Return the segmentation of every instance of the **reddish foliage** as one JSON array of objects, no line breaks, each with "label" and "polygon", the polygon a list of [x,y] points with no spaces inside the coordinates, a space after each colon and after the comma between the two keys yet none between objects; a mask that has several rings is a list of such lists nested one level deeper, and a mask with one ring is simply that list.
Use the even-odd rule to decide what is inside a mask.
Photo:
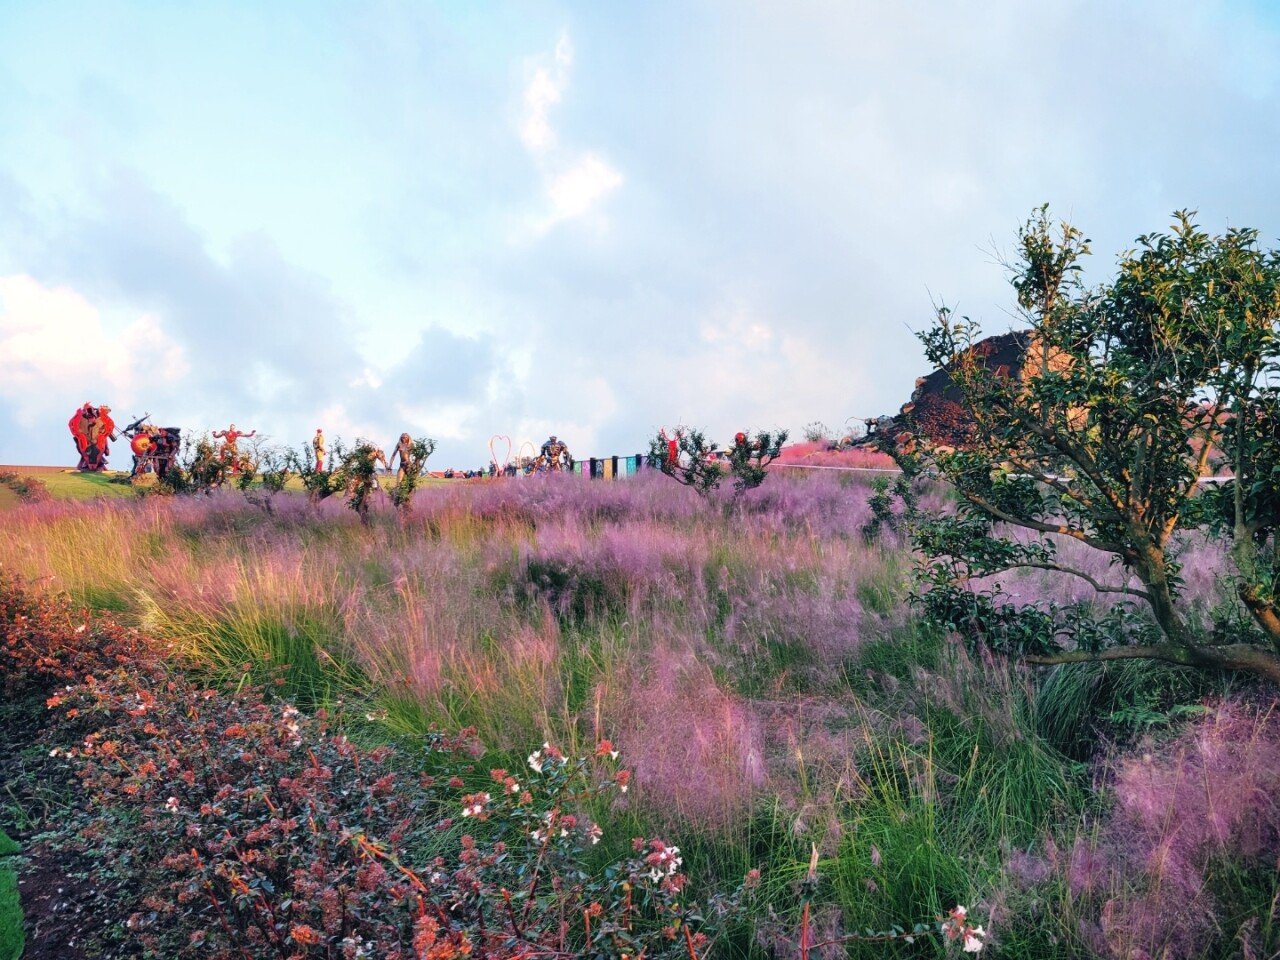
[{"label": "reddish foliage", "polygon": [[704,914],[682,894],[685,882],[677,849],[653,838],[639,854],[605,875],[587,872],[582,853],[600,839],[601,829],[581,814],[586,804],[625,789],[630,773],[619,768],[612,745],[602,741],[594,757],[573,759],[546,744],[520,773],[474,770],[472,737],[436,738],[412,761],[386,748],[359,748],[331,726],[323,711],[312,718],[285,704],[266,702],[255,689],[233,693],[204,688],[181,674],[169,677],[157,667],[158,644],[105,620],[90,623],[59,601],[33,598],[11,576],[0,581],[6,684],[59,689],[46,700],[56,719],[47,735],[50,758],[68,763],[83,787],[83,801],[60,823],[66,855],[90,854],[91,874],[129,937],[151,955],[229,960],[248,957],[439,960],[457,957],[687,956],[684,946],[667,940],[662,931],[691,923],[705,928],[738,907],[738,896],[720,899]]},{"label": "reddish foliage", "polygon": [[30,690],[47,691],[55,687],[80,682],[89,676],[125,666],[141,673],[157,669],[165,647],[106,617],[92,618],[59,599],[40,596],[26,590],[19,578],[0,566],[0,682],[9,696]]}]

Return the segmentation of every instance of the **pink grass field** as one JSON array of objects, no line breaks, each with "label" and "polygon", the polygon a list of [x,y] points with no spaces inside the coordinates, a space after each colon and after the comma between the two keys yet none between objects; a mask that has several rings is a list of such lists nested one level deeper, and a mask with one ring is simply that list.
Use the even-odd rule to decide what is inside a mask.
[{"label": "pink grass field", "polygon": [[[907,594],[912,557],[894,536],[868,545],[861,536],[873,474],[779,470],[729,513],[727,496],[706,500],[654,473],[612,483],[561,477],[428,487],[404,519],[380,502],[367,528],[336,497],[316,505],[286,492],[267,514],[231,491],[190,499],[61,500],[17,507],[4,513],[5,564],[41,588],[110,608],[234,679],[245,661],[282,667],[304,654],[330,674],[336,696],[401,735],[471,726],[497,755],[521,757],[544,739],[579,752],[608,735],[634,771],[634,787],[610,816],[724,844],[750,845],[747,827],[765,817],[779,835],[836,862],[851,854],[885,769],[903,769],[902,817],[917,806],[948,817],[945,796],[972,782],[974,797],[995,796],[980,780],[1034,740],[1035,678],[995,658],[969,658],[957,645],[914,667],[897,648],[917,641]],[[1224,851],[1251,863],[1273,852],[1277,810],[1241,757],[1270,758],[1280,740],[1273,723],[1230,703],[1211,710],[1163,760],[1116,751],[1099,758],[1095,777],[1115,794],[1115,809],[1093,823],[1044,821],[1033,853],[1014,855],[1007,839],[978,854],[972,898],[1011,911],[1039,883],[1071,891],[1082,869],[1103,878],[1079,888],[1072,937],[1097,956],[1128,956],[1164,940],[1176,903],[1150,891],[1155,876],[1188,905],[1182,936],[1194,945],[1213,941],[1200,898],[1209,862]],[[1188,599],[1205,616],[1220,599],[1221,546],[1193,540],[1183,551]],[[1089,590],[1036,573],[1001,578],[1016,603],[1091,601]],[[948,768],[934,725],[940,711],[982,735]],[[1168,833],[1169,797],[1196,814],[1200,827]],[[868,911],[891,910],[884,879],[855,894]],[[1068,558],[1102,580],[1116,573],[1084,554]],[[1213,780],[1229,792],[1201,798],[1196,784]],[[906,665],[892,675],[877,665],[896,659]],[[1114,933],[1123,925],[1139,931],[1127,940]],[[929,491],[926,503],[943,506],[940,491]]]}]

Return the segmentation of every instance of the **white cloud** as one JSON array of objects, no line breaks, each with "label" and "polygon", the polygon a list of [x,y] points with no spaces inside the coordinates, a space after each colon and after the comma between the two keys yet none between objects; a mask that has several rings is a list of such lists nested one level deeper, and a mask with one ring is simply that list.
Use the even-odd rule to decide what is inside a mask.
[{"label": "white cloud", "polygon": [[0,277],[0,395],[10,403],[20,424],[31,427],[66,408],[67,414],[82,402],[109,403],[118,409],[137,400],[142,387],[174,383],[188,372],[184,350],[167,335],[158,317],[144,313],[126,322],[105,322],[100,310],[73,289],[47,287],[27,274]]},{"label": "white cloud", "polygon": [[567,33],[562,33],[555,48],[553,65],[536,65],[524,91],[525,114],[520,130],[520,136],[526,147],[533,154],[545,153],[556,145],[556,134],[550,123],[549,115],[551,108],[561,100],[568,83],[568,72],[573,60],[572,45]]},{"label": "white cloud", "polygon": [[622,174],[596,153],[586,153],[572,167],[552,179],[547,188],[547,195],[552,207],[552,212],[543,228],[548,228],[558,222],[583,216],[605,196],[622,184],[624,180]]},{"label": "white cloud", "polygon": [[757,353],[767,347],[774,339],[773,330],[769,324],[754,317],[744,305],[737,304],[731,307],[722,309],[701,323],[700,336],[704,342],[719,346],[730,346]]},{"label": "white cloud", "polygon": [[524,91],[524,113],[519,129],[520,138],[537,164],[543,180],[544,198],[550,210],[534,219],[531,230],[539,237],[561,222],[584,217],[605,197],[624,182],[624,176],[597,151],[571,152],[559,149],[559,137],[550,120],[551,108],[561,102],[569,85],[569,71],[574,59],[572,42],[567,32],[561,32],[550,63],[535,63]]}]

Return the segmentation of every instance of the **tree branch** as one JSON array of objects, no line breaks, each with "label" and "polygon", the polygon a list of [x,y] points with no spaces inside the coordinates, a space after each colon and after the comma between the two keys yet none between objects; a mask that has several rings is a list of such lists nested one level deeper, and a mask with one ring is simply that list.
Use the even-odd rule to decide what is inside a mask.
[{"label": "tree branch", "polygon": [[1062,524],[1053,524],[1015,516],[1002,510],[982,497],[961,489],[962,496],[991,515],[1008,523],[1043,533],[1057,534],[1078,540],[1096,549],[1124,557],[1128,555],[1125,545],[1093,537],[1082,530]]},{"label": "tree branch", "polygon": [[1280,683],[1280,655],[1252,644],[1235,644],[1219,646],[1186,646],[1171,644],[1111,647],[1097,652],[1076,650],[1050,654],[1025,655],[1022,659],[1028,663],[1045,666],[1078,663],[1095,663],[1136,659],[1151,659],[1180,665],[1228,670],[1244,670],[1262,675],[1276,683]]},{"label": "tree branch", "polygon": [[1101,583],[1086,572],[1057,564],[1027,561],[1011,563],[1001,568],[963,577],[964,581],[980,579],[1016,569],[1040,569],[1075,576],[1087,582],[1099,593],[1121,594],[1138,598],[1150,603],[1153,597],[1146,591],[1131,587],[1109,586]]}]

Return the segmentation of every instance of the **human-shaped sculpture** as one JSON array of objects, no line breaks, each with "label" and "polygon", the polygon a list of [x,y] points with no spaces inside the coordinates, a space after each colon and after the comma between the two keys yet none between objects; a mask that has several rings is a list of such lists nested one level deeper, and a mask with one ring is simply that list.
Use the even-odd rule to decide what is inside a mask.
[{"label": "human-shaped sculpture", "polygon": [[68,424],[80,455],[77,470],[96,472],[105,470],[109,453],[109,441],[117,439],[114,420],[110,417],[110,407],[105,405],[96,408],[86,402]]},{"label": "human-shaped sculpture", "polygon": [[231,473],[238,473],[240,468],[240,458],[237,446],[238,438],[253,438],[256,434],[256,429],[246,433],[237,430],[236,426],[233,422],[226,431],[212,431],[212,437],[224,440],[219,451],[219,455],[229,466]]},{"label": "human-shaped sculpture", "polygon": [[315,457],[315,471],[318,473],[323,471],[325,467],[326,453],[326,443],[322,428],[317,428],[312,442],[312,446]]},{"label": "human-shaped sculpture", "polygon": [[567,468],[572,461],[566,444],[559,440],[554,434],[541,446],[540,457],[546,468],[551,471],[559,471]]},{"label": "human-shaped sculpture", "polygon": [[402,483],[408,474],[410,459],[413,455],[413,442],[409,433],[403,432],[400,436],[397,444],[391,455],[387,468],[389,472],[393,463],[399,459],[399,466],[396,473],[397,484]]},{"label": "human-shaped sculpture", "polygon": [[78,457],[77,470],[89,470],[88,451],[90,446],[88,434],[89,425],[96,416],[96,412],[91,403],[87,402],[77,409],[69,421],[68,426],[71,433]]}]

